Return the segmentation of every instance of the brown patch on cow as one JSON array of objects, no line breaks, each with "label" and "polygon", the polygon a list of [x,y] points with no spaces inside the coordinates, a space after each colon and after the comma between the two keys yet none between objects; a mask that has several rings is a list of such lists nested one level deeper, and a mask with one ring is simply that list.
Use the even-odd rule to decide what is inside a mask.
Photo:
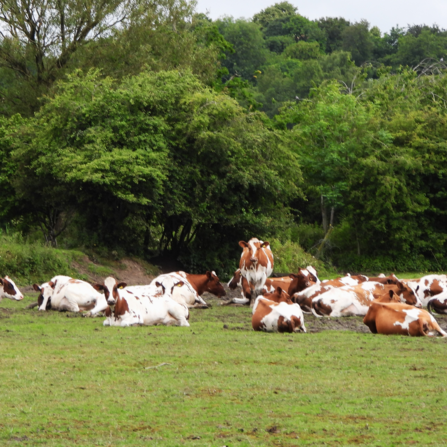
[{"label": "brown patch on cow", "polygon": [[115,318],[117,318],[123,315],[127,312],[129,312],[129,307],[127,302],[125,299],[118,296],[118,298],[114,307],[114,314]]},{"label": "brown patch on cow", "polygon": [[112,314],[112,310],[110,306],[108,306],[105,310],[105,315],[106,317],[110,317]]},{"label": "brown patch on cow", "polygon": [[81,283],[81,281],[76,279],[71,279],[67,282],[70,283],[74,284],[78,283]]},{"label": "brown patch on cow", "polygon": [[437,295],[443,292],[443,290],[444,290],[439,281],[440,280],[435,279],[432,283],[429,290],[431,296]]},{"label": "brown patch on cow", "polygon": [[[263,318],[269,314],[272,310],[268,302],[262,299],[261,298],[258,302],[255,313],[253,313],[252,318],[252,326],[255,331],[261,331],[265,330],[265,326],[262,322]],[[271,305],[273,303],[271,302],[270,302]]]},{"label": "brown patch on cow", "polygon": [[268,300],[276,302],[276,303],[285,302],[292,305],[292,301],[290,299],[289,294],[282,289],[278,286],[274,292],[263,294],[264,298],[268,299]]},{"label": "brown patch on cow", "polygon": [[426,278],[425,280],[424,283],[425,281],[425,286],[428,286],[429,282],[428,278],[427,280]]},{"label": "brown patch on cow", "polygon": [[3,283],[3,288],[5,293],[12,296],[16,295],[16,291],[11,283],[5,278],[4,277],[2,281]]},{"label": "brown patch on cow", "polygon": [[317,301],[312,301],[312,306],[316,313],[322,316],[328,316],[331,314],[332,310],[333,309],[329,306],[321,302],[323,301],[319,300]]},{"label": "brown patch on cow", "polygon": [[293,332],[293,326],[292,322],[287,320],[282,316],[281,315],[278,319],[278,325],[277,323],[278,331],[278,332],[285,333],[285,332],[289,333]]}]

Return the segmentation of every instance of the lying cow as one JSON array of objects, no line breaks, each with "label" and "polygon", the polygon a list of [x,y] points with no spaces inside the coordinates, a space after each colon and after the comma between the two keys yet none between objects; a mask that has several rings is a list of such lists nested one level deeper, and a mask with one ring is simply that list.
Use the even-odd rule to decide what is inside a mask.
[{"label": "lying cow", "polygon": [[160,283],[162,279],[169,276],[178,283],[182,282],[182,286],[175,288],[171,298],[180,304],[184,304],[190,308],[198,306],[203,307],[208,307],[207,303],[200,296],[206,291],[221,297],[227,295],[215,272],[206,272],[206,274],[200,275],[189,274],[182,271],[178,271],[160,275],[152,281],[149,285],[143,286],[131,286],[127,287],[128,290],[138,294],[151,295],[157,294],[157,282]]},{"label": "lying cow", "polygon": [[251,291],[251,296],[250,300],[253,300],[258,293],[260,293],[268,277],[272,275],[274,264],[274,259],[269,242],[265,242],[256,238],[251,238],[248,243],[244,241],[239,242],[240,247],[243,249],[239,265],[242,276],[247,280]]},{"label": "lying cow", "polygon": [[288,294],[279,287],[274,292],[263,296],[258,296],[253,307],[252,326],[255,331],[278,332],[306,332],[303,315],[299,305],[291,302]]},{"label": "lying cow", "polygon": [[24,297],[12,279],[7,276],[3,277],[5,278],[0,278],[0,302],[5,297],[10,299],[19,301],[23,299]]},{"label": "lying cow", "polygon": [[106,319],[103,324],[106,326],[116,326],[125,327],[135,325],[142,325],[173,324],[179,326],[190,326],[188,321],[189,317],[189,311],[187,306],[174,301],[171,297],[175,288],[179,288],[183,286],[183,282],[177,282],[170,276],[165,276],[156,284],[158,291],[153,295],[149,295],[139,294],[131,291],[130,288],[126,288],[126,283],[117,283],[113,277],[108,277],[102,285],[98,284],[95,286],[104,291],[109,307],[106,311]]},{"label": "lying cow", "polygon": [[441,329],[439,325],[436,321],[427,311],[402,303],[382,303],[373,301],[371,304],[363,320],[364,324],[368,326],[372,333],[388,335],[431,336],[439,334],[447,338],[447,333]]},{"label": "lying cow", "polygon": [[413,290],[408,286],[402,283],[398,285],[385,285],[373,282],[365,282],[360,285],[354,286],[345,286],[332,289],[312,299],[311,308],[312,313],[317,317],[326,316],[334,317],[349,316],[364,316],[367,312],[372,301],[380,296],[385,292],[391,290],[398,294],[399,298],[407,304],[422,307],[420,301]]},{"label": "lying cow", "polygon": [[39,308],[39,311],[45,311],[47,308],[47,303],[51,302],[51,309],[61,311],[68,311],[72,312],[89,311],[92,316],[104,311],[108,306],[104,295],[97,290],[94,286],[84,281],[76,279],[64,277],[55,277],[55,282],[51,281],[40,286],[36,284],[33,285],[34,290],[40,292],[39,301],[42,299],[42,303]]}]

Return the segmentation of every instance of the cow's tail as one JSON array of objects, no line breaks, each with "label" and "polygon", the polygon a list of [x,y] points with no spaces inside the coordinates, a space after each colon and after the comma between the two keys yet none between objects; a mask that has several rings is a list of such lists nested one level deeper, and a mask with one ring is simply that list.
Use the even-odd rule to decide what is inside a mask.
[{"label": "cow's tail", "polygon": [[427,304],[427,309],[429,313],[433,316],[435,316],[432,310],[435,310],[433,304],[432,300],[430,300]]},{"label": "cow's tail", "polygon": [[311,306],[311,310],[314,315],[318,318],[322,318],[323,316],[322,314],[318,314],[316,308],[317,307],[319,302],[314,300],[313,299]]}]

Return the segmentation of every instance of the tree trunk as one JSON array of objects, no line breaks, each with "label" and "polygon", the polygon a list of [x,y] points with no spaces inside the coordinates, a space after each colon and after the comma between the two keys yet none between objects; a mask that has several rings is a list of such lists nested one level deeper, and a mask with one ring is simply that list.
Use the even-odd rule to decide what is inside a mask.
[{"label": "tree trunk", "polygon": [[322,224],[324,232],[324,234],[326,234],[328,230],[328,224],[327,211],[324,202],[324,197],[325,196],[321,195],[321,206],[322,220]]},{"label": "tree trunk", "polygon": [[330,222],[329,226],[332,227],[333,227],[334,215],[335,208],[333,207],[331,207]]}]

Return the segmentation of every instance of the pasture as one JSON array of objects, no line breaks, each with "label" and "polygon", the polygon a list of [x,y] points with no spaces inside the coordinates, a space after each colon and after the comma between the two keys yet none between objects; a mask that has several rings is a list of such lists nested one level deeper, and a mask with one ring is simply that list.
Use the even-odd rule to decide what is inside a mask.
[{"label": "pasture", "polygon": [[[190,328],[168,327],[102,327],[103,318],[83,318],[78,315],[24,309],[35,298],[28,296],[20,303],[4,299],[0,305],[0,375],[2,394],[0,409],[0,445],[61,446],[298,446],[305,445],[352,446],[356,445],[377,446],[411,445],[444,446],[447,433],[447,340],[439,339],[371,335],[358,317],[316,320],[313,316],[304,315],[308,334],[276,334],[256,333],[251,330],[251,314],[249,308],[218,305],[219,301],[206,294],[204,298],[214,306],[209,310],[191,310]],[[436,319],[443,328],[447,329],[447,315]]]}]

